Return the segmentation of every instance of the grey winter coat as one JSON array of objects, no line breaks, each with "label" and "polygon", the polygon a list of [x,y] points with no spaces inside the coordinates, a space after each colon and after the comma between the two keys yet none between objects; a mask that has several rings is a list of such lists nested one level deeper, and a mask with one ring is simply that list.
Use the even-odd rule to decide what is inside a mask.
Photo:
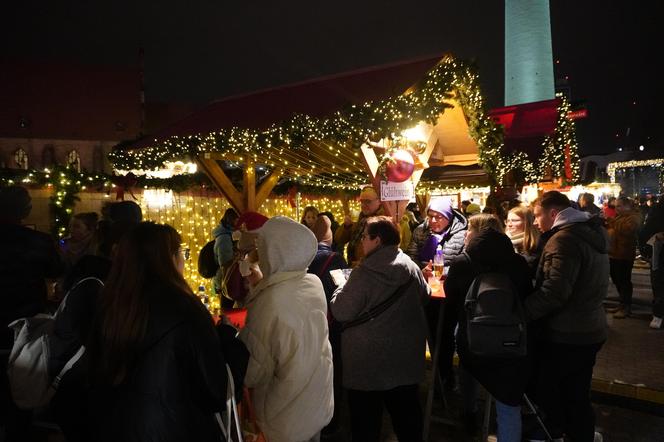
[{"label": "grey winter coat", "polygon": [[[442,240],[444,264],[446,267],[458,260],[463,251],[465,235],[468,227],[467,219],[458,211],[454,210],[454,217]],[[426,266],[427,262],[423,262],[419,260],[419,253],[431,234],[427,219],[423,223],[416,227],[413,233],[411,242],[406,252],[412,260],[421,267]]]},{"label": "grey winter coat", "polygon": [[531,320],[541,319],[543,327],[543,339],[555,343],[585,345],[600,343],[607,339],[606,315],[602,303],[607,294],[609,274],[609,260],[607,252],[608,243],[606,230],[601,226],[601,220],[597,217],[590,218],[588,214],[569,207],[559,213],[552,229],[542,235],[542,241],[546,241],[536,274],[535,292],[527,297],[524,304],[527,316]]},{"label": "grey winter coat", "polygon": [[337,321],[346,322],[356,319],[359,315],[368,311],[388,298],[401,286],[409,280],[413,281],[396,302],[373,320],[345,330],[342,335],[343,384],[346,388],[367,391],[383,391],[403,385],[417,384],[423,380],[425,365],[425,342],[427,334],[426,320],[421,305],[428,299],[429,289],[418,266],[396,246],[383,246],[371,252],[352,272],[346,284],[335,291],[331,303],[331,311]]}]

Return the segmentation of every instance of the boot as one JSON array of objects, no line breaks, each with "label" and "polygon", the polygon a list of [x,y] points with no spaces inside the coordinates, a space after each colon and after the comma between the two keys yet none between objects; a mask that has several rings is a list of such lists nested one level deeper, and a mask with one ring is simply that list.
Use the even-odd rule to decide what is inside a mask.
[{"label": "boot", "polygon": [[614,319],[624,319],[630,316],[631,316],[631,310],[630,306],[621,306],[621,308],[614,313],[613,316]]}]

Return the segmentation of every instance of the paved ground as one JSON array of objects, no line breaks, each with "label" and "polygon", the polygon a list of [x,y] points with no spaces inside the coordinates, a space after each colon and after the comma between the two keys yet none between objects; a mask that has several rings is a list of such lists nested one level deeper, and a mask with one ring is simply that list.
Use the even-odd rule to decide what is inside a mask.
[{"label": "paved ground", "polygon": [[[620,385],[634,386],[664,393],[664,330],[653,330],[648,327],[652,314],[651,304],[652,298],[648,269],[642,266],[635,268],[633,275],[634,293],[633,317],[621,320],[615,319],[610,314],[606,315],[609,322],[609,337],[599,354],[594,373],[595,381],[613,383],[615,392],[635,390],[628,388],[619,388]],[[611,283],[607,305],[614,305],[618,298],[615,289]]]}]

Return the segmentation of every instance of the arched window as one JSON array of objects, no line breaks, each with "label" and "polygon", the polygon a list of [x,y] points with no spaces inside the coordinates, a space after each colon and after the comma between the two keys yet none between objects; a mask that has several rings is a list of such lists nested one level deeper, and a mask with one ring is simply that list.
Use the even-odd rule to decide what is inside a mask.
[{"label": "arched window", "polygon": [[66,163],[67,167],[72,168],[78,172],[80,172],[81,167],[80,166],[80,157],[78,152],[75,149],[70,151],[67,155]]},{"label": "arched window", "polygon": [[21,148],[18,148],[14,153],[14,158],[16,165],[17,168],[27,170],[29,166],[28,156],[25,150]]}]

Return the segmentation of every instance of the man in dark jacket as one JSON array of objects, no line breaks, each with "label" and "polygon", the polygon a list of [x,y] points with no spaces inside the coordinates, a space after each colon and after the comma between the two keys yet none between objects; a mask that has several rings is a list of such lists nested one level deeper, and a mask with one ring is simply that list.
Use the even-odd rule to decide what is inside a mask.
[{"label": "man in dark jacket", "polygon": [[32,208],[30,195],[25,188],[18,186],[10,186],[0,190],[0,238],[2,238],[2,249],[0,255],[0,349],[2,353],[0,365],[0,396],[2,415],[0,425],[7,425],[7,440],[21,440],[25,435],[19,434],[26,428],[20,428],[26,426],[30,415],[16,409],[10,396],[6,371],[7,361],[13,342],[13,333],[6,327],[10,323],[19,318],[32,316],[45,311],[47,298],[47,279],[57,278],[64,270],[64,265],[57,251],[56,244],[49,235],[21,225],[22,220],[28,216]]},{"label": "man in dark jacket", "polygon": [[607,235],[599,218],[571,208],[568,198],[559,192],[551,191],[546,193],[534,204],[535,224],[543,233],[542,238],[545,243],[536,274],[535,292],[525,299],[525,309],[528,320],[541,322],[542,329],[535,350],[536,376],[535,389],[537,401],[549,419],[549,429],[560,434],[564,432],[572,441],[593,441],[595,416],[590,401],[590,389],[593,369],[597,354],[607,337],[606,315],[602,303],[607,294],[609,271],[609,261],[607,251]]}]

